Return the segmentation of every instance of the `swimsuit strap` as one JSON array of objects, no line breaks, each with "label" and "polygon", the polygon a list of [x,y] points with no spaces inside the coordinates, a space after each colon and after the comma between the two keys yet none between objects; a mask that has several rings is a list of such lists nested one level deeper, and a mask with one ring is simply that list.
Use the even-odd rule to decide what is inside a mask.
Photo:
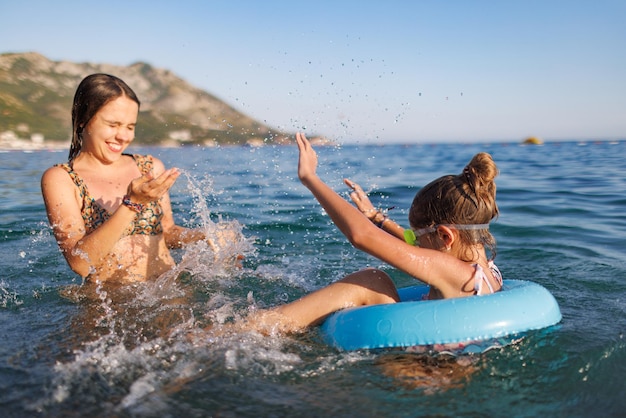
[{"label": "swimsuit strap", "polygon": [[67,172],[74,183],[79,189],[82,197],[87,196],[87,191],[86,186],[83,180],[73,169],[67,162],[62,164],[56,164],[55,167],[59,167],[63,169]]},{"label": "swimsuit strap", "polygon": [[501,272],[499,269],[491,259],[488,263],[488,265],[494,277],[501,287],[503,283],[503,277]]},{"label": "swimsuit strap", "polygon": [[[473,276],[474,280],[474,290],[477,296],[482,294],[482,285],[484,281],[486,283],[491,293],[494,293],[493,288],[488,279],[482,267],[477,263],[471,265],[476,269]],[[494,261],[489,261],[489,267],[494,277],[499,284],[502,285],[502,275],[498,268],[493,262]]]},{"label": "swimsuit strap", "polygon": [[82,177],[76,172],[70,164],[66,163],[62,164],[56,164],[55,167],[58,167],[66,171],[75,185],[78,189],[81,200],[82,198],[81,214],[85,224],[85,228],[88,233],[94,230],[108,219],[109,215],[107,211],[103,208],[92,198]]}]

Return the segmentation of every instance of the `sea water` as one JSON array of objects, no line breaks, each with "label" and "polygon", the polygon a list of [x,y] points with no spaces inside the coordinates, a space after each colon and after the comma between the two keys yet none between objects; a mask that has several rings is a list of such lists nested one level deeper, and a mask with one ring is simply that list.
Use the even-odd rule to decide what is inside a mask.
[{"label": "sea water", "polygon": [[[66,152],[0,152],[0,413],[3,417],[40,416],[181,416],[262,417],[299,416],[375,417],[462,416],[622,416],[626,407],[626,311],[626,141],[610,142],[557,142],[536,146],[502,143],[383,145],[348,145],[318,148],[320,176],[348,199],[344,176],[361,184],[377,207],[388,208],[391,217],[405,226],[410,202],[419,188],[440,175],[459,172],[477,151],[491,152],[501,172],[497,180],[500,216],[490,227],[498,242],[497,263],[507,279],[533,280],[554,293],[564,318],[556,327],[530,333],[517,343],[461,361],[386,350],[343,352],[324,345],[316,329],[301,335],[276,337],[228,327],[256,310],[288,302],[366,266],[382,267],[400,287],[415,284],[412,278],[351,247],[297,178],[297,147],[289,146],[196,148],[130,148],[132,152],[152,154],[184,172],[170,192],[178,224],[208,228],[232,228],[242,235],[238,244],[219,256],[201,245],[174,252],[180,268],[156,282],[131,287],[118,293],[101,287],[92,298],[71,297],[83,282],[67,267],[48,226],[38,183],[44,169],[67,158]],[[241,268],[228,263],[232,255],[245,254]],[[210,324],[212,332],[197,332]]]}]

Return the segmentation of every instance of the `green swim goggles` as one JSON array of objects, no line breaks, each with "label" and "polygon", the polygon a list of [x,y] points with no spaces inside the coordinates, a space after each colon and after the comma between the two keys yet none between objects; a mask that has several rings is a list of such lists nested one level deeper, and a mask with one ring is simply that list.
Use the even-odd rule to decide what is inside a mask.
[{"label": "green swim goggles", "polygon": [[471,224],[467,225],[455,224],[438,224],[430,227],[420,228],[415,230],[411,229],[405,229],[403,234],[405,242],[411,245],[416,245],[419,237],[426,234],[431,233],[436,231],[439,226],[444,226],[452,228],[459,230],[480,230],[489,228],[489,224]]}]

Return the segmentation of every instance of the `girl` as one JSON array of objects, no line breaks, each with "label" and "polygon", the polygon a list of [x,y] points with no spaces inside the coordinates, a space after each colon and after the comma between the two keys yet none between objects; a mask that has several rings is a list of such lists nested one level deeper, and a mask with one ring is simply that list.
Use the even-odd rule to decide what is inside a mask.
[{"label": "girl", "polygon": [[[355,247],[372,255],[430,286],[429,299],[457,298],[492,293],[502,289],[502,276],[492,261],[495,254],[495,240],[488,230],[489,222],[499,214],[495,199],[496,188],[494,180],[498,172],[490,154],[478,153],[459,175],[447,175],[435,180],[421,189],[414,198],[409,215],[411,229],[407,236],[409,243],[405,242],[405,231],[379,211],[375,210],[360,187],[346,179],[346,183],[353,189],[351,196],[359,209],[347,202],[323,182],[316,174],[317,156],[304,134],[299,133],[295,136],[300,153],[298,175],[303,185],[309,189],[341,231]],[[286,332],[298,331],[321,322],[331,313],[347,307],[398,302],[399,298],[395,286],[387,274],[379,270],[370,268],[352,274],[324,288],[305,296],[294,302],[259,313],[252,321],[262,328]],[[487,258],[486,245],[493,258]]]}]

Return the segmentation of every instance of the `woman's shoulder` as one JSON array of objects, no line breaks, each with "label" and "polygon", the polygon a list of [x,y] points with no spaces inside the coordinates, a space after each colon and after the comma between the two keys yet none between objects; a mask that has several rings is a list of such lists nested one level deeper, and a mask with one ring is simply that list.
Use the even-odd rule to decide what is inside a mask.
[{"label": "woman's shoulder", "polygon": [[76,189],[76,185],[80,185],[80,179],[76,177],[76,173],[71,170],[67,165],[59,164],[51,167],[45,170],[41,177],[41,188],[45,198],[48,196],[58,195],[63,191],[67,191]]},{"label": "woman's shoulder", "polygon": [[42,175],[42,180],[46,179],[47,180],[54,180],[62,178],[69,178],[68,175],[72,170],[68,163],[63,163],[61,164],[56,164],[46,169]]}]

